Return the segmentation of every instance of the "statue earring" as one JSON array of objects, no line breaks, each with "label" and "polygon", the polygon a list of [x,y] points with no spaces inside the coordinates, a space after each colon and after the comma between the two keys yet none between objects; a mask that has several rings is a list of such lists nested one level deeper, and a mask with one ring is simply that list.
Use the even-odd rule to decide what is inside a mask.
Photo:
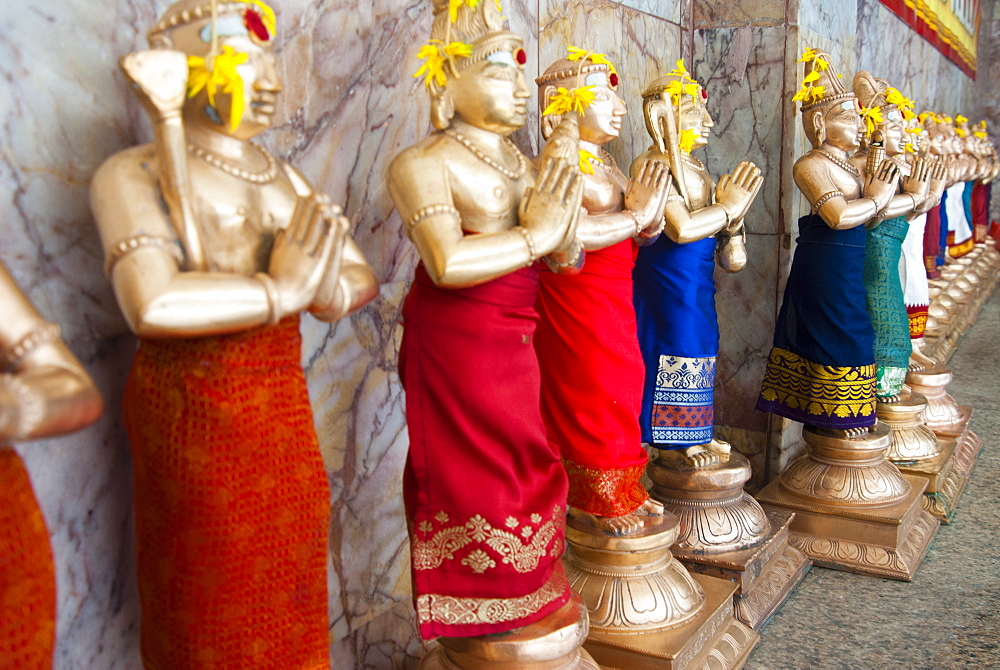
[{"label": "statue earring", "polygon": [[431,107],[431,121],[434,127],[439,130],[443,130],[449,127],[451,120],[454,116],[455,111],[453,98],[446,90],[442,90],[439,94],[433,96]]}]

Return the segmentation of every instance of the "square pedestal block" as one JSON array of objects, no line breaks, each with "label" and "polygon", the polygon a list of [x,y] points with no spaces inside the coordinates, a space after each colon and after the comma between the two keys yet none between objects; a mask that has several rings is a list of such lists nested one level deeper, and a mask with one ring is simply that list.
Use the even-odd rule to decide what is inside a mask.
[{"label": "square pedestal block", "polygon": [[839,507],[814,503],[786,491],[776,479],[757,496],[761,503],[796,512],[790,527],[790,542],[820,566],[875,576],[908,581],[912,579],[939,526],[939,520],[924,510],[922,500],[927,483],[925,479],[903,474],[912,487],[909,494],[897,504],[879,507],[847,506]]},{"label": "square pedestal block", "polygon": [[665,630],[631,634],[615,634],[591,632],[584,647],[605,670],[733,670],[743,667],[749,655],[759,642],[757,633],[733,617],[733,599],[737,586],[732,582],[699,574],[692,574],[694,579],[704,591],[706,600],[702,610],[692,619],[681,626]]},{"label": "square pedestal block", "polygon": [[939,441],[944,448],[941,454],[931,461],[911,465],[903,464],[897,465],[902,473],[926,479],[928,485],[923,500],[923,507],[944,524],[950,524],[958,506],[960,498],[969,479],[977,457],[984,442],[975,433],[966,430],[956,438],[939,436]]},{"label": "square pedestal block", "polygon": [[711,554],[685,552],[674,549],[671,553],[692,572],[729,580],[736,584],[737,590],[734,596],[735,615],[737,619],[757,631],[761,629],[811,568],[813,561],[789,543],[789,528],[795,513],[775,508],[764,507],[772,530],[767,538],[759,545],[743,550]]}]

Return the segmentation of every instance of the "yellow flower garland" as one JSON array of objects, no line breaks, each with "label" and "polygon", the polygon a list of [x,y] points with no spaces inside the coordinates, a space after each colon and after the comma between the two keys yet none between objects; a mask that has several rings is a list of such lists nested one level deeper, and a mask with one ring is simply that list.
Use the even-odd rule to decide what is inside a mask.
[{"label": "yellow flower garland", "polygon": [[231,95],[230,125],[232,130],[236,129],[241,121],[244,109],[243,80],[236,67],[249,59],[248,54],[236,51],[232,46],[224,45],[221,53],[213,57],[204,58],[193,56],[188,57],[189,74],[187,92],[189,98],[194,97],[203,89],[207,90],[209,102],[215,108],[215,94],[220,91]]}]

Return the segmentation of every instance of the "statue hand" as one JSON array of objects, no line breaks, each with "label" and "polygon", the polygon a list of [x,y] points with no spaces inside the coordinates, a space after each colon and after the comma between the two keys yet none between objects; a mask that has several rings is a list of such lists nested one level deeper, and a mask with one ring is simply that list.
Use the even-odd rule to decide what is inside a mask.
[{"label": "statue hand", "polygon": [[862,197],[874,199],[876,206],[876,211],[881,212],[889,203],[896,192],[899,175],[899,168],[891,161],[885,158],[873,175],[868,178]]},{"label": "statue hand", "polygon": [[289,226],[277,234],[270,256],[268,274],[273,281],[277,296],[277,304],[271,306],[278,318],[298,312],[310,305],[327,270],[337,239],[343,239],[347,228],[346,220],[341,214],[340,208],[331,204],[325,196],[315,195],[300,199]]},{"label": "statue hand", "polygon": [[16,436],[21,410],[17,394],[6,381],[9,377],[8,375],[0,375],[0,443],[5,443]]},{"label": "statue hand", "polygon": [[744,161],[737,166],[732,175],[724,175],[719,181],[716,187],[716,201],[726,209],[730,222],[727,230],[732,232],[737,229],[759,190],[763,181],[760,171],[752,162]]},{"label": "statue hand", "polygon": [[928,181],[930,169],[929,163],[923,158],[917,157],[912,164],[910,174],[904,178],[902,184],[904,192],[914,196],[918,203],[922,202],[927,196],[929,187]]},{"label": "statue hand", "polygon": [[526,189],[519,207],[520,224],[531,233],[536,246],[536,253],[542,255],[573,244],[582,200],[582,182],[578,166],[561,157],[545,162],[533,187]]},{"label": "statue hand", "polygon": [[658,227],[663,216],[663,209],[665,204],[669,173],[667,168],[662,162],[653,160],[644,160],[634,178],[629,181],[625,195],[625,208],[635,214],[638,223],[641,227],[641,232]]}]

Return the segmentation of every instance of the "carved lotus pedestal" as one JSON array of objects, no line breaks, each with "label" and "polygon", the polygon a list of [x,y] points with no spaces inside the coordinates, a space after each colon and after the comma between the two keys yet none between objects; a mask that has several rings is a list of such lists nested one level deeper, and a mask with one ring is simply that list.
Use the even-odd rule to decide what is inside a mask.
[{"label": "carved lotus pedestal", "polygon": [[588,634],[587,610],[581,598],[575,594],[564,606],[536,623],[509,632],[475,637],[451,638],[439,638],[437,644],[424,658],[419,666],[419,670],[600,670],[600,665],[581,647]]},{"label": "carved lotus pedestal", "polygon": [[777,509],[765,511],[758,502],[742,489],[751,476],[750,464],[740,453],[732,452],[727,463],[705,468],[695,468],[678,461],[662,459],[651,463],[646,470],[654,484],[650,494],[679,518],[679,535],[671,551],[690,571],[732,581],[737,587],[734,602],[735,617],[758,632],[810,569],[812,562],[801,552],[789,544],[788,535],[793,513]]},{"label": "carved lotus pedestal", "polygon": [[889,429],[881,424],[874,431],[860,438],[846,439],[806,426],[802,432],[809,451],[796,460],[757,496],[762,503],[796,513],[790,528],[790,542],[821,566],[899,580],[911,581],[939,526],[939,521],[923,509],[922,500],[927,480],[902,473],[884,455],[890,444]]},{"label": "carved lotus pedestal", "polygon": [[953,377],[949,367],[940,364],[933,367],[907,373],[907,382],[914,392],[918,392],[927,398],[927,407],[924,413],[925,423],[935,434],[943,450],[937,457],[923,462],[899,465],[902,472],[926,478],[928,483],[923,506],[946,525],[951,522],[982,445],[982,440],[968,428],[973,408],[966,406],[959,406],[947,392],[946,387]]},{"label": "carved lotus pedestal", "polygon": [[566,566],[571,587],[582,596],[590,615],[590,631],[585,647],[603,667],[633,670],[735,669],[741,667],[760,638],[755,632],[734,618],[732,604],[736,586],[730,581],[688,572],[670,553],[670,546],[677,540],[679,529],[677,516],[668,513],[659,517],[649,517],[643,530],[626,536],[612,536],[573,518],[568,519]]},{"label": "carved lotus pedestal", "polygon": [[934,432],[925,425],[923,414],[928,404],[925,397],[904,387],[897,401],[888,402],[879,399],[876,405],[876,414],[879,421],[889,429],[890,444],[885,456],[895,464],[922,462],[936,458],[941,453],[942,448]]}]

